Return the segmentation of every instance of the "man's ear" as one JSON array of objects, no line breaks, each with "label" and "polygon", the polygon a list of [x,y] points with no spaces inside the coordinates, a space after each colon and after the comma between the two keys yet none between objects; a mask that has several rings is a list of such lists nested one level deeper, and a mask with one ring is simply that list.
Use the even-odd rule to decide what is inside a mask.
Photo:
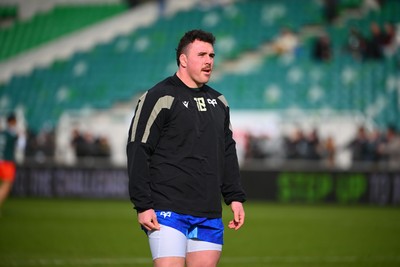
[{"label": "man's ear", "polygon": [[180,60],[180,65],[185,68],[187,67],[187,56],[183,53],[182,53],[179,58]]}]

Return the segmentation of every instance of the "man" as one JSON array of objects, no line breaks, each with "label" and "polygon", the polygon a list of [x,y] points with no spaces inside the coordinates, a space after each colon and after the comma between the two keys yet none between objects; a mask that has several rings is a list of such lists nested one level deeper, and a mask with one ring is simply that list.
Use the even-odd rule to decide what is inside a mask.
[{"label": "man", "polygon": [[381,141],[378,147],[378,151],[386,160],[388,164],[389,169],[398,169],[400,165],[400,136],[399,132],[394,125],[389,125],[387,128],[385,140]]},{"label": "man", "polygon": [[1,131],[0,132],[0,178],[1,182],[0,187],[0,208],[7,197],[12,188],[13,182],[14,182],[16,169],[15,164],[15,150],[18,138],[16,130],[16,126],[17,122],[14,114],[12,114],[7,117],[7,128]]},{"label": "man", "polygon": [[213,69],[215,53],[213,47],[216,38],[210,33],[199,30],[188,31],[181,39],[176,52],[178,68],[176,74],[162,81],[149,90],[139,99],[129,132],[127,150],[130,197],[138,213],[138,221],[148,235],[154,266],[178,266],[201,267],[216,266],[220,257],[223,241],[223,233],[221,193],[226,204],[232,208],[233,220],[229,222],[228,227],[237,230],[243,225],[245,217],[243,206],[245,195],[241,185],[235,145],[230,127],[229,109],[225,97],[205,84],[209,81]]}]

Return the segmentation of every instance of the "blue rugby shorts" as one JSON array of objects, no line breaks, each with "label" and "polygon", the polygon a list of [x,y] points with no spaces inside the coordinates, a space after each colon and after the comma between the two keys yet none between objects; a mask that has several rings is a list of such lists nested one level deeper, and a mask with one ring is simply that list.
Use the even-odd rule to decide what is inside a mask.
[{"label": "blue rugby shorts", "polygon": [[187,237],[187,239],[194,239],[213,243],[223,245],[224,226],[221,218],[213,218],[197,217],[189,215],[181,214],[170,211],[165,211],[155,210],[159,224],[171,227],[179,231]]}]

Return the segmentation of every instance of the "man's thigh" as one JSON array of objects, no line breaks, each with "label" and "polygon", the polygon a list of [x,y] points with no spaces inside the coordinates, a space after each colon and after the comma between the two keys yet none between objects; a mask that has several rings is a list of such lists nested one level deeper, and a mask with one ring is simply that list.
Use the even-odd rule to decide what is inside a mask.
[{"label": "man's thigh", "polygon": [[186,256],[187,240],[186,236],[179,231],[171,227],[160,224],[160,230],[156,230],[148,232],[149,242],[153,260],[160,258],[171,257],[176,257],[185,258]]},{"label": "man's thigh", "polygon": [[220,244],[204,241],[199,240],[195,239],[189,239],[187,242],[187,253],[197,252],[206,251],[214,251],[221,252],[222,250],[222,245]]},{"label": "man's thigh", "polygon": [[219,250],[201,250],[203,251],[188,252],[186,256],[186,266],[189,267],[216,267],[219,261],[221,255],[221,251]]},{"label": "man's thigh", "polygon": [[154,264],[155,267],[163,267],[167,266],[184,267],[186,262],[187,267],[216,267],[221,254],[222,245],[198,240],[189,239],[179,231],[171,227],[161,225],[160,230],[149,232],[149,242]]},{"label": "man's thigh", "polygon": [[214,243],[203,241],[195,239],[189,239],[183,234],[180,231],[168,226],[160,225],[161,226],[160,230],[155,231],[151,231],[148,233],[150,248],[152,255],[153,260],[164,258],[171,258],[175,257],[183,259],[189,255],[191,255],[191,258],[196,259],[196,255],[200,252],[205,252],[209,253],[210,251],[214,252],[210,256],[214,255],[218,257],[211,257],[219,259],[219,256],[222,249],[222,245]]}]

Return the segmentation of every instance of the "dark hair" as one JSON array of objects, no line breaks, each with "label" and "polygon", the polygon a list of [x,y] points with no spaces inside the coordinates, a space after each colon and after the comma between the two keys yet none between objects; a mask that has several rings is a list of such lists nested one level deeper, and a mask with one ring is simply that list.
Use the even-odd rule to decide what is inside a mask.
[{"label": "dark hair", "polygon": [[390,124],[387,126],[387,130],[394,133],[397,133],[397,128],[395,124]]},{"label": "dark hair", "polygon": [[204,31],[199,29],[195,29],[187,32],[184,35],[180,40],[178,47],[176,50],[176,55],[177,65],[179,66],[180,62],[179,58],[185,48],[196,40],[198,40],[209,43],[213,45],[214,45],[215,41],[215,37],[212,33]]},{"label": "dark hair", "polygon": [[7,121],[8,123],[16,121],[16,117],[14,113],[10,113],[7,117]]}]

